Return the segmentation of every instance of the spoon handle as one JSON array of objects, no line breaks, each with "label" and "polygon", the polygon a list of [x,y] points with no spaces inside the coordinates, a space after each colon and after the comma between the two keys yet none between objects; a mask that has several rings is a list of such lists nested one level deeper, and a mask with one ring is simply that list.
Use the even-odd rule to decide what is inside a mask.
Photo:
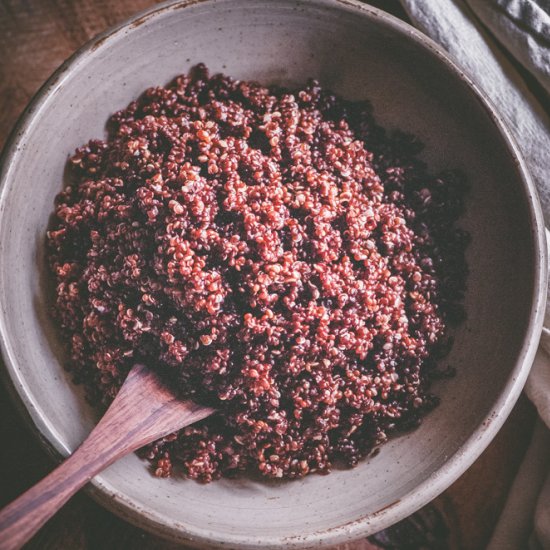
[{"label": "spoon handle", "polygon": [[[90,438],[78,450],[52,472],[3,509],[0,513],[0,549],[5,550],[18,549],[33,536],[40,527],[75,493],[95,475],[101,468],[97,459],[93,464],[86,462],[92,450]],[[111,462],[112,453],[102,453],[101,449],[95,447],[99,457],[105,458],[105,467]]]},{"label": "spoon handle", "polygon": [[66,460],[51,473],[2,510],[0,514],[0,550],[14,550],[20,548],[65,502],[98,473],[122,456],[174,431],[209,416],[213,411],[190,402],[179,401],[170,391],[160,386],[154,374],[142,365],[136,365],[130,372],[119,393],[101,420],[80,447]]}]

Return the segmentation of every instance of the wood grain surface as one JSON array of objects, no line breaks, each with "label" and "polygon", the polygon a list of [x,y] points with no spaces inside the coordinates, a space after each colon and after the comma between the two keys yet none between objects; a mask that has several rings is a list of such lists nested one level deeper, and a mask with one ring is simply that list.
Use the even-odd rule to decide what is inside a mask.
[{"label": "wood grain surface", "polygon": [[[155,3],[151,0],[0,0],[0,148],[4,144],[17,118],[32,96],[54,70],[81,45],[96,34]],[[484,548],[490,536],[524,452],[529,442],[534,424],[535,412],[526,398],[522,397],[504,427],[481,457],[451,488],[420,512],[368,541],[341,546],[339,550],[364,550],[383,547],[396,549],[419,548],[443,548],[473,550]],[[97,549],[108,550],[152,549],[169,550],[182,547],[158,538],[124,522],[102,508],[82,492],[70,500],[53,519],[43,527],[26,547],[33,550]],[[3,443],[0,452],[0,507],[4,506],[52,470],[54,464],[20,419],[4,388],[0,386],[0,439]],[[371,3],[406,19],[397,0],[379,0]]]}]

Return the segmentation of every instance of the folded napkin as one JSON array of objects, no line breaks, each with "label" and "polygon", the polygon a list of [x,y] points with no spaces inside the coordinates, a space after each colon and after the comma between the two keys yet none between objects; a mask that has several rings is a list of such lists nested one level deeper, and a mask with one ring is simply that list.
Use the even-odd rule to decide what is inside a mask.
[{"label": "folded napkin", "polygon": [[[518,143],[527,162],[539,192],[547,227],[550,227],[550,119],[526,84],[516,66],[521,65],[535,77],[542,87],[550,93],[550,0],[400,0],[414,25],[440,44],[498,107]],[[547,300],[546,320],[539,348],[525,391],[538,410],[540,421],[535,430],[532,442],[510,492],[506,505],[489,546],[489,550],[550,549],[550,305]]]}]

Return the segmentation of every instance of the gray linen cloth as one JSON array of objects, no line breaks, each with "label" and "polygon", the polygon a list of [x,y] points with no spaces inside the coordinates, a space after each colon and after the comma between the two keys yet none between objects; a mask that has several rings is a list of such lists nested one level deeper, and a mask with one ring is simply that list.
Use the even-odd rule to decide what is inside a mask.
[{"label": "gray linen cloth", "polygon": [[[415,25],[442,46],[491,99],[505,119],[519,144],[537,186],[543,207],[547,228],[550,228],[550,119],[526,85],[509,56],[522,65],[550,92],[550,0],[400,0]],[[525,391],[537,408],[540,418],[530,446],[510,492],[507,502],[488,548],[492,550],[550,549],[550,306],[547,299],[546,319],[539,348]]]}]

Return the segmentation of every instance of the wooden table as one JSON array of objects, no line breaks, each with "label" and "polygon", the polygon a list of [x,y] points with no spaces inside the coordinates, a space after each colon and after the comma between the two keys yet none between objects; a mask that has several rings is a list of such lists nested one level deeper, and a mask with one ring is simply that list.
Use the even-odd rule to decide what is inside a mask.
[{"label": "wooden table", "polygon": [[[57,66],[77,48],[96,34],[156,2],[149,0],[0,0],[0,147],[2,147],[19,114],[35,92]],[[454,485],[417,515],[388,531],[386,535],[397,541],[392,548],[420,548],[420,542],[412,544],[413,536],[429,536],[425,546],[431,548],[478,549],[484,547],[490,536],[532,432],[535,414],[529,402],[522,397],[502,430],[480,458]],[[28,545],[29,549],[51,550],[56,549],[158,549],[167,550],[178,547],[126,523],[100,507],[82,492],[73,498],[35,537]],[[52,469],[54,464],[19,418],[4,389],[0,386],[0,440],[4,442],[0,454],[0,506],[5,505]],[[379,0],[372,3],[406,19],[397,0]],[[342,546],[348,550],[361,550],[373,547],[368,541]],[[421,525],[427,521],[435,521],[436,527],[427,534]]]}]

